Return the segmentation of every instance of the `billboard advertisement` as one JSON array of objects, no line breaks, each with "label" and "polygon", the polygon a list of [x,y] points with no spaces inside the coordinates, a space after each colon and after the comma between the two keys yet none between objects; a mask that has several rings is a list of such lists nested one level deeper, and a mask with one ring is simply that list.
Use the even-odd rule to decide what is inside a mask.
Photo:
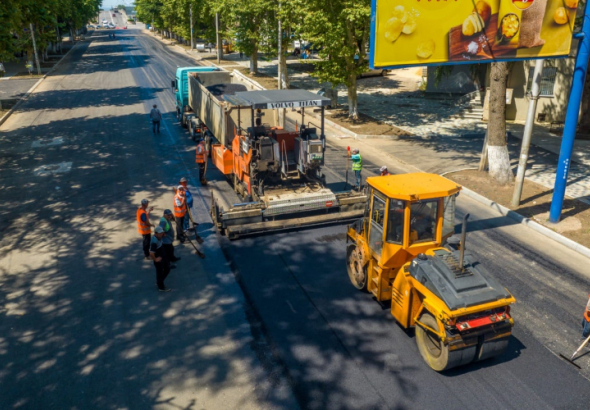
[{"label": "billboard advertisement", "polygon": [[574,22],[579,0],[372,0],[371,41],[370,64],[372,68],[393,68],[398,66],[453,64],[492,61],[498,61],[567,56],[570,51]]}]

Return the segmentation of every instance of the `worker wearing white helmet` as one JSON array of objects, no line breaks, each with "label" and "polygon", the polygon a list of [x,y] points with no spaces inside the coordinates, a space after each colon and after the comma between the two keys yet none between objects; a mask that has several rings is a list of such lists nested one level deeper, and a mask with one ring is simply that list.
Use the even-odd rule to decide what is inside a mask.
[{"label": "worker wearing white helmet", "polygon": [[380,176],[386,176],[390,175],[386,166],[382,166],[380,169]]}]

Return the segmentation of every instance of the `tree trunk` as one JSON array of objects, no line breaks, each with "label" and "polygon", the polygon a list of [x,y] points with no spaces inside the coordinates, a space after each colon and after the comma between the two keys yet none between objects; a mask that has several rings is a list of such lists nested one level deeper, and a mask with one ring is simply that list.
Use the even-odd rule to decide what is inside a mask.
[{"label": "tree trunk", "polygon": [[490,83],[489,119],[488,126],[488,143],[489,175],[501,184],[507,184],[513,180],[514,176],[511,169],[509,155],[506,138],[506,89],[508,74],[508,63],[504,62],[491,63]]},{"label": "tree trunk", "polygon": [[252,54],[250,57],[250,74],[258,74],[258,61],[257,56],[258,46],[254,45]]},{"label": "tree trunk", "polygon": [[358,120],[359,116],[358,108],[357,89],[356,74],[354,70],[350,70],[349,78],[348,93],[349,118],[355,121]]},{"label": "tree trunk", "polygon": [[289,80],[287,68],[286,57],[284,53],[284,51],[279,57],[280,71],[281,75],[279,79],[279,80],[281,84],[281,89],[289,89]]}]

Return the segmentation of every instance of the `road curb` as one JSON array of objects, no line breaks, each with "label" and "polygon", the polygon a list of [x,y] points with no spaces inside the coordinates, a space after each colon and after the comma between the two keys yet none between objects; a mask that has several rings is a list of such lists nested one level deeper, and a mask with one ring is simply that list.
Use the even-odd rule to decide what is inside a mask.
[{"label": "road curb", "polygon": [[52,69],[48,72],[35,83],[25,94],[5,115],[0,118],[0,126],[4,124],[4,123],[21,104],[23,102],[27,100],[28,98],[35,90],[46,77],[52,73],[69,54],[79,43],[79,42],[73,45],[67,53],[63,55],[61,59],[52,67]]},{"label": "road curb", "polygon": [[492,208],[500,214],[528,227],[533,230],[555,241],[584,256],[590,258],[590,249],[540,224],[485,197],[465,187],[463,187],[461,191],[465,195],[488,207]]}]

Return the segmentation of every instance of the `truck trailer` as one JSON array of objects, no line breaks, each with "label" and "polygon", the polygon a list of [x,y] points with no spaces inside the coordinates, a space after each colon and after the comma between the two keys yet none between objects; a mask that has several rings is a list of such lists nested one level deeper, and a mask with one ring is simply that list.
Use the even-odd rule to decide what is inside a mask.
[{"label": "truck trailer", "polygon": [[175,95],[176,115],[182,126],[189,129],[189,132],[194,140],[200,138],[202,131],[198,121],[195,120],[195,114],[191,109],[189,103],[189,88],[188,81],[189,73],[206,72],[211,72],[222,71],[216,67],[195,66],[197,67],[178,67],[176,71],[175,78],[172,82],[172,88]]},{"label": "truck trailer", "polygon": [[[209,148],[212,163],[228,180],[239,198],[234,203],[221,205],[216,197],[212,194],[211,214],[219,230],[233,239],[243,235],[352,220],[363,215],[367,195],[357,191],[334,192],[326,187],[322,169],[325,151],[324,108],[330,104],[330,99],[302,90],[255,90],[253,84],[239,74],[222,71],[210,72],[193,72],[188,75],[188,100],[190,109],[195,115],[195,120],[208,129],[206,143]],[[305,109],[320,111],[320,126],[314,126],[309,122],[305,125]],[[300,114],[301,118],[294,120],[285,111],[296,111]],[[289,131],[284,124],[289,124]]]}]

